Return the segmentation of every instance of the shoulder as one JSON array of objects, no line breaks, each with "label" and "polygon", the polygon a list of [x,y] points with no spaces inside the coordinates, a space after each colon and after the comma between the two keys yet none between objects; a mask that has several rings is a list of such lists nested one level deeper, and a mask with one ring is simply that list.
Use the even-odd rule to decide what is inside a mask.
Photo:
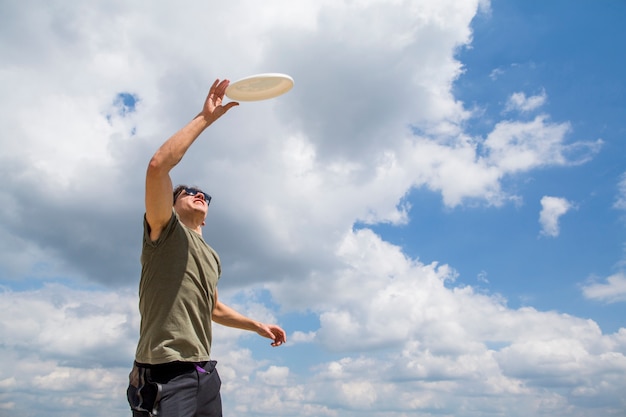
[{"label": "shoulder", "polygon": [[173,234],[175,230],[179,229],[183,229],[182,225],[180,222],[178,215],[172,207],[170,219],[168,221],[163,227],[158,234],[155,234],[147,220],[146,216],[144,213],[143,224],[144,236],[143,236],[145,244],[149,244],[151,246],[158,246],[164,241],[170,238]]}]

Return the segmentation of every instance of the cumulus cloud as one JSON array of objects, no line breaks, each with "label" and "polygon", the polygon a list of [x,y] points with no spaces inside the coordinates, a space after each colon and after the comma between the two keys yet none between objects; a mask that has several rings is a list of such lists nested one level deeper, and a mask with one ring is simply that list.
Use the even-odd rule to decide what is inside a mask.
[{"label": "cumulus cloud", "polygon": [[[547,404],[554,410],[573,409],[572,416],[607,398],[606,413],[624,406],[615,400],[622,392],[626,333],[603,334],[594,322],[555,313],[509,308],[503,298],[458,285],[454,266],[411,258],[367,228],[354,229],[354,224],[407,223],[410,209],[404,197],[420,186],[441,194],[445,205],[452,208],[471,200],[499,206],[515,196],[503,185],[507,177],[540,168],[584,163],[599,151],[601,141],[571,141],[571,124],[540,115],[531,120],[498,120],[484,138],[467,135],[463,127],[472,115],[452,93],[452,86],[463,70],[454,53],[471,42],[470,23],[479,9],[488,10],[486,1],[356,2],[318,1],[277,1],[271,7],[244,0],[226,2],[217,9],[211,2],[145,3],[95,1],[87,5],[32,0],[3,5],[0,51],[4,56],[0,87],[0,121],[4,130],[0,192],[0,278],[22,289],[0,291],[1,332],[0,412],[57,416],[124,414],[124,389],[138,330],[136,303],[145,166],[156,147],[196,113],[214,77],[240,78],[257,72],[280,71],[292,74],[297,84],[289,94],[271,102],[242,104],[209,129],[172,173],[174,181],[202,185],[214,196],[204,235],[224,261],[219,296],[243,312],[271,322],[288,313],[309,311],[316,323],[291,329],[294,345],[284,358],[250,350],[246,334],[216,326],[214,353],[220,362],[225,403],[232,416],[272,414],[351,417],[367,408],[409,414],[434,410],[468,416],[517,410],[518,415],[530,415]],[[546,230],[557,230],[564,200],[546,201]],[[301,350],[319,346],[323,360],[303,367]],[[537,109],[542,96],[514,98],[518,109]],[[279,313],[251,294],[261,286],[268,291]],[[66,283],[40,286],[40,282],[60,280]]]},{"label": "cumulus cloud", "polygon": [[560,234],[559,225],[559,221],[560,217],[567,213],[570,209],[574,207],[572,203],[565,199],[560,197],[544,196],[541,200],[541,204],[542,208],[539,217],[539,222],[541,226],[541,235],[552,237],[556,237]]},{"label": "cumulus cloud", "polygon": [[[305,305],[320,312],[320,326],[315,340],[328,350],[338,351],[339,358],[317,366],[311,385],[316,398],[327,398],[350,410],[366,407],[372,400],[382,408],[393,406],[416,412],[434,407],[453,415],[481,415],[468,410],[474,409],[508,410],[509,415],[529,415],[540,409],[548,413],[558,413],[574,400],[594,401],[604,397],[597,387],[615,383],[624,386],[617,373],[606,374],[607,367],[626,369],[626,342],[624,329],[612,335],[603,334],[595,322],[553,312],[542,312],[532,308],[512,309],[500,296],[480,294],[470,287],[454,287],[455,272],[445,265],[426,265],[405,256],[400,248],[383,241],[367,229],[349,232],[337,250],[345,266],[336,270],[328,287],[315,289],[316,276],[309,277],[307,281],[287,282],[272,290],[282,305],[295,307]],[[376,390],[372,391],[373,380],[377,381]],[[457,400],[445,402],[451,396]]]},{"label": "cumulus cloud", "polygon": [[589,299],[611,303],[626,301],[626,274],[620,272],[606,278],[604,281],[592,281],[582,286],[582,291],[584,296]]},{"label": "cumulus cloud", "polygon": [[[3,46],[4,55],[13,57],[13,65],[3,74],[5,95],[14,99],[0,103],[0,117],[7,133],[0,169],[13,179],[1,188],[2,215],[12,220],[0,226],[0,235],[22,243],[3,255],[9,260],[21,258],[20,265],[44,264],[49,274],[83,276],[112,287],[128,284],[137,273],[137,240],[141,232],[143,173],[153,149],[196,113],[213,76],[238,77],[277,68],[294,76],[297,88],[269,105],[247,104],[235,109],[209,131],[173,173],[174,181],[203,185],[214,197],[206,233],[236,278],[225,282],[241,285],[255,280],[306,272],[313,264],[334,262],[327,249],[314,262],[306,255],[322,241],[331,243],[353,222],[406,224],[409,207],[402,200],[412,188],[425,187],[442,194],[445,205],[453,207],[472,199],[498,205],[517,197],[501,187],[504,177],[540,167],[584,162],[598,150],[599,142],[569,142],[570,124],[552,122],[542,115],[531,121],[505,121],[497,123],[485,139],[468,137],[461,128],[471,114],[449,93],[462,68],[451,52],[471,41],[469,23],[483,2],[425,2],[418,7],[374,1],[370,3],[285,2],[265,10],[261,20],[242,2],[232,2],[216,11],[209,4],[195,5],[196,16],[214,15],[212,32],[228,33],[229,44],[241,45],[237,48],[217,47],[198,55],[186,40],[205,38],[203,25],[183,23],[164,6],[147,9],[135,4],[98,4],[88,11],[78,5],[60,18],[53,7],[42,4],[32,16],[16,6],[7,11],[23,20],[23,28],[6,26],[29,38],[28,49],[7,41]],[[26,205],[15,191],[27,187],[43,197],[39,205]],[[235,33],[226,23],[232,12],[253,22]],[[39,272],[24,266],[12,269],[15,279]],[[164,22],[177,29],[175,36],[163,32]],[[37,123],[28,122],[32,114],[39,114]],[[381,84],[387,99],[381,107]],[[325,71],[313,70],[323,61]],[[45,67],[37,77],[27,75]]]},{"label": "cumulus cloud", "polygon": [[[479,294],[470,287],[454,287],[455,273],[447,265],[425,265],[404,255],[399,247],[387,243],[367,229],[347,233],[337,252],[342,264],[331,277],[335,286],[323,288],[315,285],[320,275],[282,284],[272,284],[276,302],[288,309],[313,309],[321,314],[320,329],[305,338],[318,344],[322,352],[334,352],[336,357],[307,369],[298,367],[297,362],[281,365],[260,359],[236,340],[245,333],[227,335],[222,327],[216,327],[214,353],[224,382],[223,391],[225,404],[235,417],[272,411],[280,415],[337,416],[337,406],[343,415],[357,416],[365,409],[395,407],[410,412],[420,412],[437,407],[450,414],[481,415],[470,410],[516,410],[512,415],[527,415],[538,409],[553,413],[581,402],[614,401],[626,387],[621,376],[626,369],[626,331],[604,335],[595,322],[553,312],[543,312],[530,308],[512,309],[502,297]],[[27,403],[31,409],[46,409],[49,415],[68,415],[68,403],[78,416],[94,409],[126,413],[123,400],[127,372],[131,362],[138,326],[135,294],[75,290],[56,284],[36,290],[20,292],[6,290],[0,294],[1,317],[15,317],[0,326],[5,364],[0,371],[3,403],[19,416]],[[225,299],[243,312],[272,316],[248,294],[233,294]],[[28,394],[30,385],[37,386],[37,394]],[[615,409],[620,404],[612,402],[604,406]],[[85,397],[85,387],[95,394]],[[238,305],[236,299],[253,301]]]},{"label": "cumulus cloud", "polygon": [[544,105],[547,99],[547,95],[545,91],[542,91],[540,94],[528,97],[526,95],[524,92],[517,92],[512,94],[507,101],[505,108],[505,111],[512,111],[529,112],[535,110],[540,107]]},{"label": "cumulus cloud", "polygon": [[0,385],[4,386],[0,394],[0,403],[7,405],[13,415],[22,415],[44,413],[55,416],[92,414],[95,405],[120,413],[127,411],[122,402],[118,401],[107,405],[102,396],[112,398],[121,398],[127,384],[127,374],[133,360],[138,331],[137,301],[136,296],[126,293],[74,290],[59,284],[52,284],[36,290],[15,292],[7,289],[0,290],[0,339],[4,341],[0,347],[2,362],[0,369]]}]

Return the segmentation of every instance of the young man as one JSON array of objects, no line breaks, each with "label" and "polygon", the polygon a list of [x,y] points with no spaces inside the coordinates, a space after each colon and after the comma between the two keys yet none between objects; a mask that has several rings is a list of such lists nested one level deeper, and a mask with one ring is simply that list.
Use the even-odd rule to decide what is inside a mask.
[{"label": "young man", "polygon": [[220,379],[210,355],[212,336],[211,321],[227,326],[253,331],[272,340],[271,346],[279,346],[287,341],[285,331],[277,325],[261,323],[244,316],[218,300],[217,284],[221,271],[219,257],[203,239],[201,235],[211,197],[199,189],[183,186],[173,189],[169,173],[180,161],[192,144],[206,128],[238,103],[234,102],[221,105],[229,80],[216,80],[212,86],[201,111],[193,120],[167,140],[156,152],[149,163],[146,176],[144,234],[141,259],[142,269],[139,293],[139,307],[141,315],[140,335],[134,364],[127,393],[133,416],[188,417],[221,417]]}]

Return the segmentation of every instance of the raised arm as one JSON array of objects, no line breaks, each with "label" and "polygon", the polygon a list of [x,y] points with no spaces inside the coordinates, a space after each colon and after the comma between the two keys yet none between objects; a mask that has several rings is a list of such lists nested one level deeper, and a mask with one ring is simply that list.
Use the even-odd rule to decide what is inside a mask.
[{"label": "raised arm", "polygon": [[273,324],[265,324],[251,319],[241,314],[230,307],[220,302],[218,298],[216,288],[215,303],[212,315],[212,320],[217,323],[226,326],[245,330],[254,331],[261,336],[265,337],[272,340],[271,346],[277,347],[286,342],[286,332],[280,327]]},{"label": "raised arm", "polygon": [[229,80],[216,80],[213,84],[205,101],[202,111],[190,122],[166,141],[156,152],[151,159],[147,168],[145,196],[146,218],[150,228],[150,236],[152,240],[156,240],[172,215],[172,198],[173,186],[169,173],[180,161],[189,148],[204,130],[231,108],[239,104],[234,101],[222,106],[222,102],[226,89],[229,84]]}]

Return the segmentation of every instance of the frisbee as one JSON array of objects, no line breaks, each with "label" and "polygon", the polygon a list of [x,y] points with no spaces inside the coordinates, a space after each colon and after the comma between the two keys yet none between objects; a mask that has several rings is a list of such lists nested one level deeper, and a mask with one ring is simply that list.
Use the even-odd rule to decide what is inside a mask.
[{"label": "frisbee", "polygon": [[292,78],[286,74],[274,73],[268,73],[264,74],[259,74],[243,78],[229,85],[225,91],[225,95],[232,100],[241,101],[254,101],[270,99],[281,95],[292,89],[294,82]]}]

